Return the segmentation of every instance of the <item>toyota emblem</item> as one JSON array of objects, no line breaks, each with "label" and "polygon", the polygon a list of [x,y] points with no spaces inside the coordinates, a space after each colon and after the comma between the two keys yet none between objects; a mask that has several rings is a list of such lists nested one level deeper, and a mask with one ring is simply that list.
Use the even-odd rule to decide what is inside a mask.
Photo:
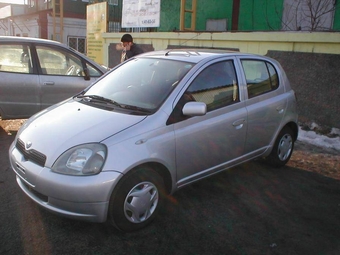
[{"label": "toyota emblem", "polygon": [[29,142],[26,142],[25,147],[26,150],[30,148],[32,146],[32,142],[31,141],[27,141]]}]

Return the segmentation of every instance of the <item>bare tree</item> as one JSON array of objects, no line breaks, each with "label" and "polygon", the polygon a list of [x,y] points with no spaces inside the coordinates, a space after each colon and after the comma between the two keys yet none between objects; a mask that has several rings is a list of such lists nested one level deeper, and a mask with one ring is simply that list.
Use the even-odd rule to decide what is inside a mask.
[{"label": "bare tree", "polygon": [[331,30],[333,25],[334,13],[337,7],[337,3],[336,0],[284,0],[284,8],[282,18],[282,30],[292,30],[315,31],[320,31]]}]

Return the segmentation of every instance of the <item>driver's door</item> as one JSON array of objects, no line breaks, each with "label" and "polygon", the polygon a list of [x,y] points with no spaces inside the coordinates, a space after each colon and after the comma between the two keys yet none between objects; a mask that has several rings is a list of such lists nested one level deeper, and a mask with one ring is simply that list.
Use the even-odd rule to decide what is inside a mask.
[{"label": "driver's door", "polygon": [[101,74],[98,74],[98,77],[92,77],[88,80],[85,80],[85,75],[83,65],[86,65],[85,61],[70,52],[58,48],[39,45],[37,45],[36,50],[41,69],[39,79],[41,90],[40,101],[41,99],[41,110],[49,106],[64,100],[78,93],[95,81]]},{"label": "driver's door", "polygon": [[239,86],[233,60],[228,59],[226,60],[213,63],[204,68],[197,76],[183,95],[190,95],[190,101],[202,102],[207,105],[207,113],[203,116],[198,116],[194,117],[178,115],[175,119],[174,129],[176,144],[177,186],[181,186],[219,171],[232,164],[244,154],[244,146],[246,138],[247,124],[247,113],[244,102],[240,101]]}]

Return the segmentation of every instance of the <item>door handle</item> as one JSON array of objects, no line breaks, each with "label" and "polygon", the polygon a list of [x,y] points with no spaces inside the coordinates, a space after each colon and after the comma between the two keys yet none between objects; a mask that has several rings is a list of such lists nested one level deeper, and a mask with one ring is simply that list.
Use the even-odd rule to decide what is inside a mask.
[{"label": "door handle", "polygon": [[282,114],[284,111],[284,109],[280,107],[277,107],[276,109],[279,114]]},{"label": "door handle", "polygon": [[52,85],[56,84],[52,81],[48,81],[43,83],[45,85]]},{"label": "door handle", "polygon": [[237,129],[241,129],[243,127],[245,120],[246,119],[240,119],[235,121],[231,124]]}]

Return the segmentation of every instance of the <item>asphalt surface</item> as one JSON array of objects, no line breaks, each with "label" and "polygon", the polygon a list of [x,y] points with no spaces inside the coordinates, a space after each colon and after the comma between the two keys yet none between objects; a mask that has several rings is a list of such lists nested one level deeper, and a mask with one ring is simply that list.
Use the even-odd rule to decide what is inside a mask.
[{"label": "asphalt surface", "polygon": [[198,182],[180,190],[168,199],[165,210],[149,227],[134,233],[122,233],[107,225],[70,220],[52,214],[39,207],[26,196],[16,184],[14,172],[10,168],[8,158],[8,147],[15,137],[6,134],[0,127],[0,254],[137,254],[157,254],[161,255],[172,254],[180,255],[193,254],[231,254],[235,255],[266,254],[293,255],[340,255],[340,180],[291,166],[287,166],[280,169],[273,169],[260,162],[250,162]]}]

